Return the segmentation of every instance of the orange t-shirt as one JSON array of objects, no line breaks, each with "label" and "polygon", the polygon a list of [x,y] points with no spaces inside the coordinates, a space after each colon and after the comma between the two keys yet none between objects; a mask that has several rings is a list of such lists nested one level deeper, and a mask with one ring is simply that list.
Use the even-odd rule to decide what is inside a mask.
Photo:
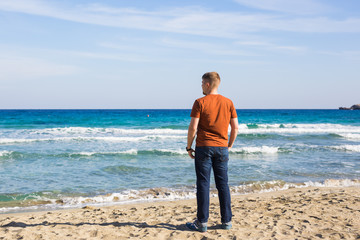
[{"label": "orange t-shirt", "polygon": [[228,147],[228,129],[230,122],[230,118],[237,118],[236,110],[231,100],[221,95],[217,94],[211,94],[204,97],[197,99],[194,103],[190,116],[195,118],[199,118],[199,123],[197,131],[196,146],[203,146],[224,147]]}]

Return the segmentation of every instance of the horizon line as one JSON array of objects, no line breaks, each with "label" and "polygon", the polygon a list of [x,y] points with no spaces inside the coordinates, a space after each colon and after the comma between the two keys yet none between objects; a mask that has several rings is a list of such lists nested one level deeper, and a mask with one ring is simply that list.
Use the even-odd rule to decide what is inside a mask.
[{"label": "horizon line", "polygon": [[[0,111],[7,110],[190,110],[193,108],[0,108]],[[236,108],[236,110],[339,110],[339,108]]]}]

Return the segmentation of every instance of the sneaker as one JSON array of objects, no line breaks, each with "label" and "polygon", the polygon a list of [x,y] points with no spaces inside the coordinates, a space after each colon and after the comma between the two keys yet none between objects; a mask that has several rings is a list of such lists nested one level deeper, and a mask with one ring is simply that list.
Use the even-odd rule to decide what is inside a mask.
[{"label": "sneaker", "polygon": [[188,222],[187,224],[186,222],[186,227],[191,230],[194,231],[206,232],[207,230],[207,223],[201,223],[197,220],[196,220],[192,223]]},{"label": "sneaker", "polygon": [[222,223],[221,226],[222,229],[228,230],[232,228],[232,223],[230,222],[226,223]]}]

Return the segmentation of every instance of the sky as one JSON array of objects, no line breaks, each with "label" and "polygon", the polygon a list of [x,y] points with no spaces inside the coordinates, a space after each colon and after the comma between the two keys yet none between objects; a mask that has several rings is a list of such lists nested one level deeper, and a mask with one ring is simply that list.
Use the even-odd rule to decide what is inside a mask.
[{"label": "sky", "polygon": [[360,103],[360,0],[350,0],[199,0],[130,0],[0,0],[0,109],[190,109],[195,99],[202,97],[201,77],[205,72],[216,71],[222,76],[219,93],[231,99],[237,109],[333,109]]}]

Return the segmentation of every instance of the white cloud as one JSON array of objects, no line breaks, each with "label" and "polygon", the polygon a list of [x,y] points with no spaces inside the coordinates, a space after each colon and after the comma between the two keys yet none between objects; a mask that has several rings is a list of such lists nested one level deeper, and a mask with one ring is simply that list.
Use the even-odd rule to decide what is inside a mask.
[{"label": "white cloud", "polygon": [[302,15],[305,14],[314,14],[326,12],[334,10],[330,6],[322,4],[316,1],[312,0],[234,0],[243,5],[258,9],[289,13]]},{"label": "white cloud", "polygon": [[[341,20],[336,20],[325,17],[304,17],[298,18],[291,16],[279,16],[271,14],[245,14],[241,12],[214,12],[199,8],[176,8],[159,11],[142,11],[130,8],[118,8],[97,4],[69,6],[50,4],[49,2],[38,0],[2,0],[0,3],[0,10],[24,13],[55,18],[82,23],[124,28],[148,30],[208,36],[235,38],[246,32],[275,31],[328,33],[335,32],[360,32],[360,18],[349,18]],[[270,1],[275,6],[279,6],[283,3],[290,8],[290,5],[284,3],[292,1]],[[295,1],[299,6],[295,4],[291,8],[296,8],[302,11],[301,6],[306,6],[299,0]],[[315,8],[317,4],[309,0],[303,0],[307,2]],[[245,0],[237,0],[239,1],[250,2]],[[259,5],[261,1],[255,1]],[[270,7],[270,3],[264,6]],[[287,11],[285,7],[281,11]]]}]

